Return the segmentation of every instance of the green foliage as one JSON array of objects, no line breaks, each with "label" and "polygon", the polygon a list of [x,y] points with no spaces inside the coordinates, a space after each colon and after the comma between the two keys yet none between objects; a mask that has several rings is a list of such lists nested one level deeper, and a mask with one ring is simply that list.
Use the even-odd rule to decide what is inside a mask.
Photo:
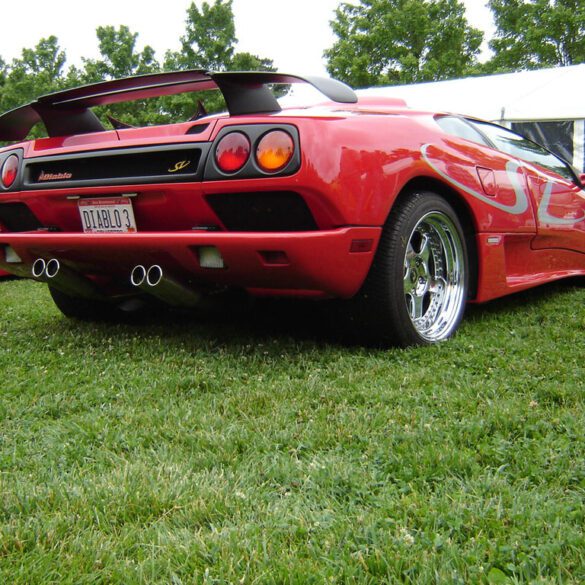
[{"label": "green foliage", "polygon": [[[0,112],[4,112],[35,100],[38,96],[60,90],[75,84],[75,80],[64,76],[64,69],[67,55],[61,49],[55,35],[40,40],[33,49],[27,48],[23,49],[20,58],[15,58],[8,67],[2,59],[0,63]],[[43,127],[35,127],[30,136],[35,137],[42,136],[44,132]]]},{"label": "green foliage", "polygon": [[[215,0],[213,4],[203,2],[200,10],[193,1],[187,11],[186,30],[185,35],[181,37],[181,50],[177,52],[168,51],[165,56],[165,70],[175,70],[198,69],[209,71],[235,71],[260,70],[275,71],[272,60],[256,56],[249,53],[238,53],[234,50],[237,43],[232,5],[232,0]],[[181,94],[163,99],[165,108],[180,119],[188,119],[197,109],[197,97],[189,94]],[[205,94],[204,102],[208,112],[215,112],[225,110],[225,103],[222,96],[219,92]]]},{"label": "green foliage", "polygon": [[[468,25],[461,0],[359,0],[359,3],[341,3],[331,24],[337,40],[325,53],[329,74],[356,87],[408,83],[446,79],[475,74],[573,64],[585,62],[585,4],[580,0],[490,0],[489,5],[494,15],[497,31],[490,44],[495,56],[487,64],[479,65],[477,59],[483,34]],[[81,67],[66,67],[66,55],[54,35],[41,39],[35,47],[22,49],[22,56],[7,64],[0,56],[0,111],[6,111],[32,101],[41,95],[84,84],[160,71],[195,69],[220,71],[275,70],[271,59],[235,50],[237,40],[231,0],[214,0],[199,5],[192,1],[186,12],[185,33],[180,39],[180,50],[167,50],[162,63],[157,61],[153,48],[148,45],[139,51],[136,46],[138,35],[127,26],[100,26],[96,31],[100,57],[96,59],[83,58]],[[128,124],[140,126],[189,119],[197,109],[197,101],[203,98],[207,111],[213,112],[225,109],[225,104],[219,92],[205,92],[202,96],[186,94],[96,109],[107,126],[106,113]],[[36,127],[30,137],[41,136],[44,129]]]},{"label": "green foliage", "polygon": [[[154,50],[148,44],[140,53],[136,49],[137,33],[132,33],[127,26],[122,25],[117,29],[111,26],[100,27],[96,29],[99,50],[101,58],[95,60],[83,59],[84,67],[81,77],[81,83],[92,83],[131,76],[159,72],[161,67],[156,60]],[[126,124],[140,126],[167,121],[160,110],[160,104],[155,100],[139,100],[126,103],[115,104],[95,109],[97,115],[102,118],[104,125],[108,126],[109,122],[105,116],[109,115],[120,119]]]},{"label": "green foliage", "polygon": [[585,62],[585,3],[581,0],[489,0],[489,6],[493,13],[497,31],[494,39],[490,40],[490,46],[495,55],[486,66],[486,70],[491,72],[502,71],[511,71],[547,67],[572,65]]},{"label": "green foliage", "polygon": [[476,65],[483,34],[468,25],[463,4],[457,0],[360,0],[359,4],[342,3],[336,12],[336,18],[331,24],[333,31],[338,38],[334,45],[325,52],[328,70],[331,75],[356,87],[409,83],[454,78],[470,73]]},{"label": "green foliage", "polygon": [[13,60],[8,68],[2,60],[2,92],[0,96],[0,110],[6,111],[33,100],[40,95],[61,89],[63,85],[63,71],[66,59],[65,52],[60,49],[56,36],[51,36],[40,40],[34,49],[26,48],[22,50],[22,56]]},{"label": "green foliage", "polygon": [[232,0],[215,0],[212,6],[204,1],[200,10],[193,1],[187,11],[186,30],[184,35],[181,39],[181,50],[177,52],[167,52],[165,65],[170,65],[172,69],[200,69],[221,71],[232,61],[234,53],[234,47],[237,42],[232,7]]},{"label": "green foliage", "polygon": [[8,69],[4,60],[0,56],[0,109],[2,105],[2,101],[4,93],[4,88],[6,83],[6,79],[8,74]]},{"label": "green foliage", "polygon": [[403,350],[381,350],[339,345],[322,333],[324,307],[270,303],[251,312],[155,316],[133,325],[72,323],[60,315],[52,304],[45,285],[23,280],[0,283],[0,582],[12,585],[80,584],[111,585],[197,584],[384,585],[491,584],[577,585],[585,583],[585,366],[584,288],[564,282],[470,309],[457,336],[434,347]]},{"label": "green foliage", "polygon": [[82,80],[86,83],[93,83],[110,79],[114,79],[136,75],[151,73],[159,71],[160,67],[155,58],[155,51],[148,45],[140,52],[136,52],[136,44],[138,33],[132,33],[127,26],[123,25],[116,29],[112,26],[98,27],[96,31],[99,49],[102,58],[97,60],[83,59],[84,65]]},{"label": "green foliage", "polygon": [[275,71],[272,59],[262,58],[247,52],[236,52],[228,66],[228,70],[239,71]]},{"label": "green foliage", "polygon": [[[0,58],[0,111],[4,112],[32,101],[41,95],[76,86],[130,76],[173,70],[198,69],[222,71],[229,70],[274,70],[272,60],[251,54],[235,52],[236,39],[232,0],[215,0],[214,4],[203,3],[200,11],[194,2],[188,7],[185,34],[181,39],[181,50],[177,52],[167,51],[163,66],[158,62],[151,46],[145,46],[140,52],[136,47],[138,34],[132,32],[128,26],[101,26],[96,29],[100,57],[96,59],[82,58],[83,66],[65,68],[66,54],[60,49],[57,38],[53,36],[40,40],[36,47],[23,49],[21,57],[7,64]],[[225,109],[225,104],[219,92],[204,92],[203,95],[187,94],[107,106],[95,109],[105,126],[109,127],[108,114],[130,125],[140,126],[187,120],[197,111],[197,101],[203,97],[207,111],[212,112]],[[44,136],[44,129],[39,125],[33,129],[29,137]]]}]

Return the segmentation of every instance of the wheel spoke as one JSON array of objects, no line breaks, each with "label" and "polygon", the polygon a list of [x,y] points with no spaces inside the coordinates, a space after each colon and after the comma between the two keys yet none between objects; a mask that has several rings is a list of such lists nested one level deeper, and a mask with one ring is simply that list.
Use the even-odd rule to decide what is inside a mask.
[{"label": "wheel spoke", "polygon": [[428,265],[429,260],[431,253],[431,248],[429,235],[425,233],[421,233],[421,239],[420,250],[418,254],[419,257],[426,267]]},{"label": "wheel spoke", "polygon": [[404,293],[407,295],[412,294],[415,288],[416,282],[413,282],[411,276],[412,276],[412,272],[409,266],[405,266],[404,285]]},{"label": "wheel spoke", "polygon": [[423,317],[424,311],[423,312],[424,306],[424,295],[410,294],[411,301],[410,308],[410,315],[412,320],[414,321]]},{"label": "wheel spoke", "polygon": [[408,269],[412,264],[415,260],[417,256],[417,254],[412,245],[412,242],[409,242],[406,250],[405,257],[405,269]]}]

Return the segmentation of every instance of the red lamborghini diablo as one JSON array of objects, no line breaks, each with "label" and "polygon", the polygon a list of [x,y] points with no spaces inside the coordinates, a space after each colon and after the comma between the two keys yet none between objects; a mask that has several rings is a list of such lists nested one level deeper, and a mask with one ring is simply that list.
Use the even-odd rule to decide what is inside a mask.
[{"label": "red lamborghini diablo", "polygon": [[[350,88],[336,80],[262,72],[226,72],[184,71],[110,81],[47,95],[0,116],[0,140],[17,142],[0,150],[0,268],[19,276],[45,281],[58,308],[67,316],[82,319],[110,319],[153,301],[179,307],[194,307],[206,295],[230,288],[245,289],[250,295],[345,299],[344,308],[355,333],[369,342],[404,345],[435,343],[454,334],[468,302],[481,302],[564,277],[585,274],[585,177],[545,149],[502,127],[474,119],[411,110],[400,100],[369,98],[359,100]],[[115,103],[217,88],[223,95],[228,112],[216,115],[197,114],[190,121],[135,129],[110,118],[114,129],[107,130],[91,108]],[[284,109],[271,91],[272,84],[308,83],[324,94],[323,104]],[[24,142],[36,122],[43,122],[49,137]]]}]

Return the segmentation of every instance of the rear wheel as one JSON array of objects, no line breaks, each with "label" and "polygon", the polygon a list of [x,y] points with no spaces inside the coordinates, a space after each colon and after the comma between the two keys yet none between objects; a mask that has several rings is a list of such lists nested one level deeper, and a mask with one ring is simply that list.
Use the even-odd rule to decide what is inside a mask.
[{"label": "rear wheel", "polygon": [[415,192],[398,202],[387,220],[371,270],[361,292],[355,302],[354,327],[363,327],[363,332],[370,341],[389,343],[404,346],[432,344],[448,338],[454,333],[463,315],[468,287],[468,260],[464,234],[457,215],[451,206],[439,195],[429,192]]}]

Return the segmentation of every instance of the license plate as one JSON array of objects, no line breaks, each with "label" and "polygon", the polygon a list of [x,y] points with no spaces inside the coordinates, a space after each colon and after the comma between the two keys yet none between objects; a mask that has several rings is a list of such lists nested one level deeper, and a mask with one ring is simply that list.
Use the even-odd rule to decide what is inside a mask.
[{"label": "license plate", "polygon": [[78,204],[83,230],[86,233],[119,233],[136,232],[137,230],[131,201],[128,198],[121,197],[117,198],[97,199],[84,199],[79,201]]}]

